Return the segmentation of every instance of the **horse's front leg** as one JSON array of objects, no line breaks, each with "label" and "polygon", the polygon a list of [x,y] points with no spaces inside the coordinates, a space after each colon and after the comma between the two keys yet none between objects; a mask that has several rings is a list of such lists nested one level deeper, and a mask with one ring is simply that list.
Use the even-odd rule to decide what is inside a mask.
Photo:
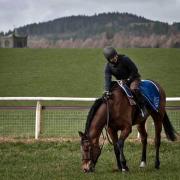
[{"label": "horse's front leg", "polygon": [[117,166],[120,171],[122,170],[121,164],[120,161],[120,157],[119,159],[120,155],[120,152],[117,146],[118,136],[117,131],[114,130],[110,128],[108,128],[108,132],[111,138],[113,143],[115,156],[116,156]]},{"label": "horse's front leg", "polygon": [[117,143],[117,146],[119,150],[120,154],[120,155],[119,157],[123,173],[124,172],[129,171],[129,169],[127,165],[126,164],[126,160],[124,154],[124,144],[125,140],[131,132],[131,128],[128,128],[124,129],[121,133],[120,137]]}]

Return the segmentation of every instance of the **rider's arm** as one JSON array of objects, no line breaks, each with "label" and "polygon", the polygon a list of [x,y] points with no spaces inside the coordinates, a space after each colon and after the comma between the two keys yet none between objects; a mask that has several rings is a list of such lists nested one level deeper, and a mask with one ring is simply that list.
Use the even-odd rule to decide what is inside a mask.
[{"label": "rider's arm", "polygon": [[111,70],[108,64],[108,62],[105,67],[104,74],[106,75],[104,76],[105,82],[105,91],[109,91],[110,89],[111,82],[112,78],[112,75]]}]

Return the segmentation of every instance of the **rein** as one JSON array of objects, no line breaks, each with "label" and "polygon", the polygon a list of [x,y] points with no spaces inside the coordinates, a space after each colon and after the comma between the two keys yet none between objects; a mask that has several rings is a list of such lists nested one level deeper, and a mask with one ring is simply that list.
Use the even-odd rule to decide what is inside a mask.
[{"label": "rein", "polygon": [[[103,132],[103,130],[101,133],[103,137],[103,142],[101,146],[100,147],[100,152],[98,157],[97,158],[98,160],[99,155],[100,156],[105,143],[106,138],[107,136],[108,142],[112,145],[113,145],[112,141],[111,141],[109,136],[108,134],[108,130],[110,117],[109,108],[109,104],[108,99],[106,99],[106,103],[107,115],[106,123],[105,128],[104,126],[106,133],[106,137]],[[93,146],[91,143],[90,147],[89,152],[87,156],[88,157],[83,157],[82,160],[93,160],[92,157],[93,156],[92,153]],[[84,140],[88,142],[90,140]],[[95,162],[93,163],[96,163],[96,159]]]},{"label": "rein", "polygon": [[[94,146],[91,144],[89,148],[89,149],[88,153],[86,157],[84,157],[83,155],[82,160],[92,160],[93,161],[92,155],[93,157],[92,149],[93,151]],[[98,157],[97,158],[100,156],[104,145],[105,139],[106,139],[103,133],[104,132],[101,133],[103,137],[103,143],[100,147],[100,153]],[[89,140],[84,140],[84,142],[89,142]],[[96,163],[96,159],[95,162],[93,163]]]},{"label": "rein", "polygon": [[100,148],[100,155],[101,153],[101,152],[103,148],[103,147],[107,136],[108,142],[112,145],[113,145],[112,141],[111,141],[109,136],[108,133],[108,129],[110,117],[109,108],[109,103],[107,98],[106,102],[107,112],[107,119],[105,128],[106,132],[106,137],[105,136],[103,132],[103,130],[101,133],[103,137],[103,143]]},{"label": "rein", "polygon": [[111,142],[110,138],[108,134],[108,130],[110,117],[109,108],[109,103],[107,98],[106,102],[107,114],[107,119],[105,129],[106,130],[106,134],[108,141],[111,145],[113,145],[112,140]]}]

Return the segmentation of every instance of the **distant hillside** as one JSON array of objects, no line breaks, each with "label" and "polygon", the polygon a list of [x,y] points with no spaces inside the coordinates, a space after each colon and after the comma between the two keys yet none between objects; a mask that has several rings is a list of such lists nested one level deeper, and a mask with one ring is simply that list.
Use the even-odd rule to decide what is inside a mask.
[{"label": "distant hillside", "polygon": [[27,25],[23,27],[18,28],[18,33],[28,33],[29,37],[29,47],[102,47],[106,45],[111,44],[118,47],[180,47],[180,23],[175,23],[171,25],[162,22],[149,20],[142,17],[126,13],[103,13],[98,15],[88,16],[75,16],[65,17],[46,22]]}]

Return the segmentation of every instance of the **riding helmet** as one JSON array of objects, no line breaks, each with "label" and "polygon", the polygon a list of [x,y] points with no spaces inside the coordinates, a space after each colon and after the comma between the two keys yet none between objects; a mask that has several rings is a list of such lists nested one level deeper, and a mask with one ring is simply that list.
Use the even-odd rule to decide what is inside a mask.
[{"label": "riding helmet", "polygon": [[116,54],[117,56],[117,50],[116,52],[115,48],[111,47],[106,47],[103,49],[103,53],[105,57],[108,61],[114,57]]}]

